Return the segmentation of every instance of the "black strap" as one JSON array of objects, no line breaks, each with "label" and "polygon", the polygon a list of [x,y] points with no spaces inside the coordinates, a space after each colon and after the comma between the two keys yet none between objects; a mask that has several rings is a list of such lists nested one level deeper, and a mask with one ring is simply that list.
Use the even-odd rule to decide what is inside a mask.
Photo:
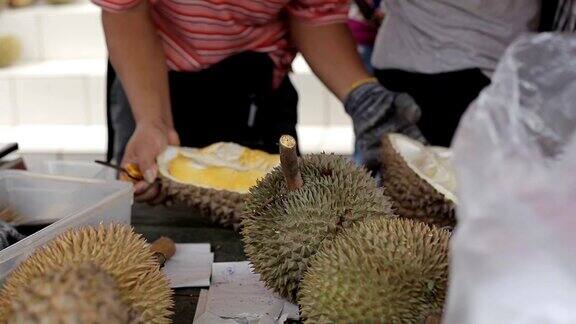
[{"label": "black strap", "polygon": [[106,97],[106,112],[107,130],[108,140],[107,144],[106,161],[111,162],[113,158],[114,154],[114,136],[115,132],[112,125],[110,109],[111,101],[110,103],[111,95],[111,91],[112,85],[116,77],[115,71],[112,65],[108,59],[107,72]]},{"label": "black strap", "polygon": [[0,159],[4,157],[13,152],[17,151],[18,149],[19,148],[17,143],[9,143],[2,146],[0,146]]},{"label": "black strap", "polygon": [[555,15],[557,11],[559,0],[543,0],[541,4],[541,11],[539,31],[542,32],[552,31],[553,29]]},{"label": "black strap", "polygon": [[359,10],[362,15],[367,21],[371,21],[373,17],[375,12],[375,8],[374,8],[364,0],[354,0],[359,9]]}]

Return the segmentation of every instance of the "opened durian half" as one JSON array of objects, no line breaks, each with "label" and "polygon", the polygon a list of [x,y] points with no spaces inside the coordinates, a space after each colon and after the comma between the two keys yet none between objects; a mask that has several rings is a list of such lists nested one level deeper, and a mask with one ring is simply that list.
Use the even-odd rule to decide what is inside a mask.
[{"label": "opened durian half", "polygon": [[253,150],[234,143],[217,143],[201,149],[177,147],[170,147],[157,158],[162,187],[169,200],[182,204],[197,210],[203,215],[208,217],[214,222],[226,226],[238,227],[241,221],[241,215],[249,189],[279,164],[279,156],[257,150]]},{"label": "opened durian half", "polygon": [[455,216],[455,208],[457,201],[456,194],[456,179],[454,170],[451,163],[451,151],[447,148],[426,146],[419,142],[400,134],[388,134],[382,139],[381,160],[381,168],[383,184],[386,195],[390,197],[399,216],[419,220],[430,224],[453,227],[456,221]]}]

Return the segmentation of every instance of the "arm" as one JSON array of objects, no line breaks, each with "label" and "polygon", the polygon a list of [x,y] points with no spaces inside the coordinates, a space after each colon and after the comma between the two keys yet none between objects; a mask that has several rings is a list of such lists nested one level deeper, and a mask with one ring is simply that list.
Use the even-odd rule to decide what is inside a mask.
[{"label": "arm", "polygon": [[314,72],[329,89],[342,101],[344,101],[353,85],[357,82],[371,77],[366,71],[358,54],[355,43],[347,26],[342,23],[316,26],[296,18],[291,18],[290,23],[292,38],[295,44]]},{"label": "arm", "polygon": [[353,39],[346,25],[342,24],[333,24],[317,26],[292,18],[290,22],[292,39],[314,72],[329,89],[343,102],[347,113],[352,117],[356,139],[364,163],[370,169],[376,170],[378,166],[379,143],[383,134],[397,132],[422,140],[422,136],[415,124],[419,118],[420,111],[417,105],[411,97],[405,94],[400,95],[389,91],[378,84],[366,71],[357,52]]},{"label": "arm", "polygon": [[[103,11],[102,20],[111,62],[121,81],[130,103],[136,124],[136,129],[127,145],[121,164],[135,163],[142,171],[148,183],[153,183],[157,175],[156,156],[164,150],[167,145],[178,145],[178,137],[174,130],[170,103],[166,61],[160,40],[150,18],[148,1],[142,1],[135,7],[120,13],[115,13]],[[143,194],[138,200],[148,200],[157,195],[157,188],[152,190],[145,181],[135,184],[135,191],[136,195]]]},{"label": "arm", "polygon": [[102,20],[111,62],[119,77],[130,101],[135,119],[137,123],[144,122],[161,123],[172,127],[172,119],[170,107],[166,64],[163,49],[149,15],[148,1],[143,1],[135,7],[121,13],[102,12]]}]

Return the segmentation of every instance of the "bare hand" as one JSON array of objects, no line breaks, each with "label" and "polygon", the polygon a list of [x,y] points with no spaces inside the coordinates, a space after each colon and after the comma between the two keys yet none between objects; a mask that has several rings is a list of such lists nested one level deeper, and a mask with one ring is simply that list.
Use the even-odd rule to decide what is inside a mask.
[{"label": "bare hand", "polygon": [[156,123],[140,122],[137,125],[134,133],[128,142],[122,162],[123,166],[132,163],[136,164],[142,172],[145,179],[134,184],[135,201],[140,202],[148,202],[155,204],[162,202],[161,189],[159,184],[156,180],[158,175],[158,167],[156,163],[156,157],[166,149],[170,145],[179,146],[179,139],[175,130],[171,127]]}]

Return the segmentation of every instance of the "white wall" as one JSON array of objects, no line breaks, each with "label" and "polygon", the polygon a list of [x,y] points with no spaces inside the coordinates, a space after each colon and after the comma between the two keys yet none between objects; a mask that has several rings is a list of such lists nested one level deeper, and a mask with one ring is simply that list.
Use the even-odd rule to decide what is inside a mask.
[{"label": "white wall", "polygon": [[[41,4],[29,8],[7,9],[0,13],[0,34],[13,34],[21,40],[23,45],[23,58],[16,66],[0,69],[0,142],[17,141],[25,153],[60,157],[77,154],[100,155],[106,150],[105,104],[105,81],[106,51],[100,24],[100,9],[85,0],[71,5],[52,6]],[[298,130],[304,152],[326,152],[348,153],[352,151],[352,132],[349,119],[338,101],[321,84],[302,59],[298,58],[294,65],[295,72],[291,77],[300,95]]]}]

